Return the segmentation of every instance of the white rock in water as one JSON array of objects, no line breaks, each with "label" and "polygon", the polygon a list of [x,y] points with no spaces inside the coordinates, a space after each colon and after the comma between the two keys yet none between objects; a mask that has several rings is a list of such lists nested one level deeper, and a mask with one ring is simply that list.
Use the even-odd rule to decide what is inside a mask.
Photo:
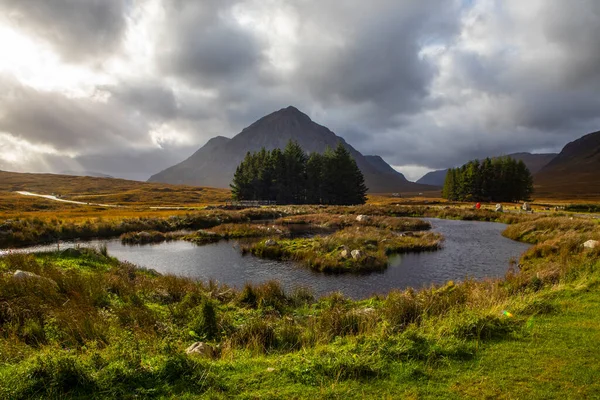
[{"label": "white rock in water", "polygon": [[215,357],[216,353],[215,349],[212,346],[202,342],[195,342],[186,349],[186,354],[197,354],[209,358]]},{"label": "white rock in water", "polygon": [[593,249],[600,245],[600,241],[594,240],[588,240],[583,244],[584,246],[584,248],[588,248]]},{"label": "white rock in water", "polygon": [[352,250],[351,255],[353,258],[353,259],[357,259],[361,257],[362,256],[362,252],[360,250],[356,249],[354,250]]}]

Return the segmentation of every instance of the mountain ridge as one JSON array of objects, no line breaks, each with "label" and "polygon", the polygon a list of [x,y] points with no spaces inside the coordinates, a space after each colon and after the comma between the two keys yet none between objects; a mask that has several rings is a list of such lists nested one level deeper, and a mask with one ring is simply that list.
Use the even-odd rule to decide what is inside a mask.
[{"label": "mountain ridge", "polygon": [[396,171],[379,156],[364,156],[344,140],[328,128],[312,121],[310,117],[293,106],[289,106],[262,117],[231,138],[220,136],[212,138],[187,159],[150,177],[149,182],[159,182],[219,187],[228,187],[232,180],[235,169],[243,159],[248,151],[253,152],[264,148],[268,150],[285,147],[290,140],[296,140],[303,149],[309,153],[316,152],[322,153],[328,147],[334,149],[340,141],[345,146],[356,161],[365,178],[365,182],[371,193],[384,192],[399,192],[435,190],[435,188],[410,182],[400,173]]},{"label": "mountain ridge", "polygon": [[598,196],[600,192],[600,130],[583,136],[571,142],[567,143],[555,158],[534,175],[534,187],[537,195],[552,197],[556,196],[569,197],[577,197]]},{"label": "mountain ridge", "polygon": [[[532,174],[533,175],[543,168],[547,164],[553,160],[558,154],[556,153],[539,153],[519,152],[500,156],[490,157],[492,158],[505,157],[509,157],[514,159],[523,161]],[[443,186],[448,168],[429,172],[419,179],[416,183],[432,185],[440,187]]]}]

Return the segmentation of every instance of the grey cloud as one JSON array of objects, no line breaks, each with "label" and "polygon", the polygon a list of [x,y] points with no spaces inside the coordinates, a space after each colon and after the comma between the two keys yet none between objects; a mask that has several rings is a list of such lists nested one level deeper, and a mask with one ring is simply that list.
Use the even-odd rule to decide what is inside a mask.
[{"label": "grey cloud", "polygon": [[110,101],[115,104],[133,108],[138,110],[147,116],[164,120],[175,118],[178,116],[179,108],[175,94],[172,88],[157,82],[142,81],[138,82],[131,82],[125,81],[116,85],[100,87],[99,89],[107,91],[111,94]]},{"label": "grey cloud", "polygon": [[[155,75],[131,78],[126,75],[114,77],[115,84],[97,88],[111,94],[105,104],[92,99],[73,99],[57,93],[40,92],[14,84],[0,83],[0,129],[33,143],[42,143],[81,154],[77,159],[85,168],[122,176],[121,170],[136,176],[153,173],[188,156],[194,149],[186,144],[202,144],[213,135],[231,136],[264,115],[292,104],[338,133],[364,154],[379,154],[394,165],[415,164],[437,169],[461,164],[468,159],[538,149],[559,150],[565,143],[599,127],[600,58],[596,39],[600,36],[600,4],[594,0],[567,2],[558,0],[540,1],[538,9],[523,10],[535,3],[516,0],[489,3],[436,0],[412,1],[380,0],[369,2],[354,0],[308,1],[274,0],[267,5],[260,0],[205,0],[200,2],[162,0],[162,25],[154,27]],[[92,61],[117,53],[127,25],[128,8],[141,6],[139,1],[0,1],[0,7],[20,28],[46,38],[67,60]],[[241,26],[233,15],[238,5],[265,13],[267,20],[279,12],[289,13],[295,40],[288,42],[285,52],[292,70],[279,70],[267,56],[272,37],[249,26]],[[194,135],[185,145],[164,144],[163,150],[153,147],[148,134],[152,124],[165,122],[180,135]],[[422,54],[423,46],[438,46],[438,52]],[[471,12],[482,14],[469,18]]]},{"label": "grey cloud", "polygon": [[238,80],[252,72],[261,61],[261,46],[251,33],[238,25],[231,16],[231,8],[236,2],[211,0],[202,2],[180,1],[170,3],[165,1],[166,13],[169,24],[165,29],[161,37],[166,45],[159,48],[159,64],[169,73],[205,87],[218,87],[229,84],[231,80]]},{"label": "grey cloud", "polygon": [[126,8],[128,2],[121,0],[11,0],[0,0],[0,7],[3,11],[4,17],[11,21],[20,28],[51,44],[66,60],[78,62],[91,60],[102,61],[103,57],[111,54],[119,48],[126,26]]},{"label": "grey cloud", "polygon": [[21,85],[8,79],[0,80],[0,131],[8,132],[31,143],[49,145],[64,153],[85,151],[86,152],[110,151],[114,148],[136,146],[147,132],[148,126],[142,117],[127,110],[87,98],[69,98],[62,94],[53,92],[41,92]]}]

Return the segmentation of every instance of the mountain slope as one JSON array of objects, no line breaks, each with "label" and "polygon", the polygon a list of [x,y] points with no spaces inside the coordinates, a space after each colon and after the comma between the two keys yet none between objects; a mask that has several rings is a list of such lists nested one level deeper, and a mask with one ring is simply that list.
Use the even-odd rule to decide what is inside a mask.
[{"label": "mountain slope", "polygon": [[426,174],[415,182],[421,184],[425,184],[437,186],[443,186],[446,176],[448,169],[438,170],[432,171]]},{"label": "mountain slope", "polygon": [[341,138],[337,136],[329,129],[314,122],[305,114],[291,106],[268,115],[258,120],[231,139],[220,136],[210,140],[192,156],[180,163],[154,175],[148,181],[159,182],[219,187],[228,188],[236,168],[243,159],[248,151],[253,152],[264,148],[268,150],[285,147],[290,139],[297,141],[302,148],[308,152],[323,152],[328,147],[334,149],[340,140],[355,159],[365,178],[365,182],[370,192],[382,192],[421,191],[435,189],[430,187],[409,182],[404,176],[393,169],[378,156],[364,156]]},{"label": "mountain slope", "polygon": [[534,176],[534,181],[536,196],[563,197],[600,197],[600,131],[588,134],[574,141],[567,144],[557,156]]},{"label": "mountain slope", "polygon": [[[554,153],[543,153],[535,154],[524,152],[505,155],[514,159],[523,161],[531,173],[533,175],[554,159],[558,155]],[[428,173],[418,180],[415,183],[439,186],[443,186],[446,177],[447,169],[433,171]]]}]

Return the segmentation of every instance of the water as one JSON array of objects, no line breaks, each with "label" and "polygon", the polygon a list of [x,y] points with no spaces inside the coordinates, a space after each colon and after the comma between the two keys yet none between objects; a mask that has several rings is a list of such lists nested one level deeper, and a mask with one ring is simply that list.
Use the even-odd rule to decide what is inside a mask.
[{"label": "water", "polygon": [[[478,279],[501,277],[506,273],[511,259],[517,259],[529,246],[500,236],[506,225],[495,223],[430,219],[434,229],[445,237],[444,248],[435,252],[419,253],[391,256],[389,267],[384,271],[361,275],[329,275],[313,272],[295,263],[259,259],[250,255],[242,256],[237,241],[222,242],[200,246],[184,241],[179,241],[143,246],[124,246],[117,240],[85,242],[80,245],[91,246],[106,244],[110,256],[161,272],[205,280],[213,279],[225,284],[239,288],[247,282],[258,283],[273,279],[280,281],[287,290],[300,286],[311,287],[317,296],[339,291],[352,298],[364,298],[374,294],[384,294],[395,288],[420,287],[444,283],[449,280],[460,281],[468,277]],[[44,250],[57,249],[55,245],[28,249]],[[73,247],[74,243],[63,243],[60,248]]]}]

